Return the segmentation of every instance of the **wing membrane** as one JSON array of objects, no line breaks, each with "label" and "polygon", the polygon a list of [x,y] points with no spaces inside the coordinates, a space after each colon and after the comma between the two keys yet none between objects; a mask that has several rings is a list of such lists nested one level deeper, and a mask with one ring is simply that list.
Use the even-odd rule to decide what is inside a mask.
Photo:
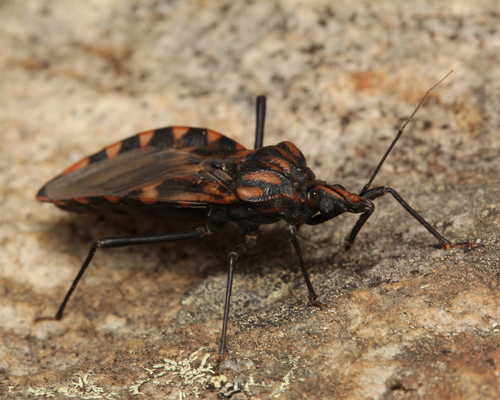
[{"label": "wing membrane", "polygon": [[144,199],[153,202],[197,202],[227,204],[237,200],[227,185],[231,180],[228,175],[211,165],[212,161],[224,162],[243,157],[251,151],[245,150],[225,151],[205,149],[201,153],[195,148],[159,148],[148,146],[134,149],[105,160],[100,161],[75,170],[68,174],[63,174],[48,183],[41,191],[41,196],[52,202],[78,198],[107,197],[117,197],[123,199]]}]

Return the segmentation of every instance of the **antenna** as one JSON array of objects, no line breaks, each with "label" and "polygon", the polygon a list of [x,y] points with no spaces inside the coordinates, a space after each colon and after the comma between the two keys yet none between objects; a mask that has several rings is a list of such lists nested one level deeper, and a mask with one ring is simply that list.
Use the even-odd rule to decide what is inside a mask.
[{"label": "antenna", "polygon": [[370,179],[359,194],[359,196],[363,196],[367,192],[378,173],[381,167],[397,142],[401,136],[406,126],[410,122],[421,106],[431,91],[444,81],[453,71],[452,70],[443,78],[431,88],[428,90],[414,111],[405,123],[400,129],[397,134],[395,139],[393,141],[376,168]]}]

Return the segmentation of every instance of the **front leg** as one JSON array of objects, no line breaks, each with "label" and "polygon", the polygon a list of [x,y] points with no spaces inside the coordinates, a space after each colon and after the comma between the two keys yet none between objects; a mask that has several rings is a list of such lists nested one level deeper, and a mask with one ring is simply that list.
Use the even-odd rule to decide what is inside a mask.
[{"label": "front leg", "polygon": [[[448,249],[459,247],[475,247],[472,243],[467,242],[454,244],[445,238],[440,234],[421,216],[392,188],[383,186],[382,187],[373,188],[365,192],[364,197],[373,200],[388,193],[392,195],[401,206],[414,218],[431,234],[438,240],[443,248]],[[363,223],[358,222],[353,230],[346,240],[346,252],[352,244],[359,230],[369,216],[369,214]],[[357,230],[355,228],[360,225]],[[363,217],[363,214],[360,219],[360,221]]]},{"label": "front leg", "polygon": [[297,236],[297,227],[289,223],[285,228],[285,232],[289,235],[291,243],[294,249],[298,259],[308,290],[309,294],[309,300],[312,305],[316,307],[322,308],[326,307],[326,304],[322,303],[317,300],[317,296],[314,290],[307,271],[299,244]]}]

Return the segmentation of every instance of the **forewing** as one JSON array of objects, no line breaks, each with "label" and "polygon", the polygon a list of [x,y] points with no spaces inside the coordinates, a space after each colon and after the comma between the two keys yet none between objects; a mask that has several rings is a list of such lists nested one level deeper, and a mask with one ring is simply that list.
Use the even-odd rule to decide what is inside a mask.
[{"label": "forewing", "polygon": [[82,199],[82,202],[94,197],[101,197],[111,199],[118,203],[122,203],[128,199],[140,200],[147,204],[160,202],[208,203],[229,204],[237,200],[227,185],[231,177],[211,165],[213,161],[224,162],[242,157],[250,152],[246,150],[223,151],[207,149],[201,152],[196,148],[159,148],[147,146],[137,148],[99,162],[91,163],[68,174],[63,174],[48,183],[39,193],[39,199],[43,201],[60,202],[66,200]]}]

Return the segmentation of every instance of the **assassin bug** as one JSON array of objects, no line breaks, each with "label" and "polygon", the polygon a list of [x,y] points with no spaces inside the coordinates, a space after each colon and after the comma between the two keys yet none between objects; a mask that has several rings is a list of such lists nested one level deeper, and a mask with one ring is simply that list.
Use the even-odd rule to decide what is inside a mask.
[{"label": "assassin bug", "polygon": [[284,220],[287,224],[285,229],[297,257],[307,286],[310,304],[319,307],[325,307],[318,300],[304,263],[297,235],[298,228],[303,224],[314,225],[328,221],[346,212],[362,214],[344,241],[344,250],[350,250],[360,230],[375,210],[373,200],[389,193],[447,249],[469,243],[453,244],[442,236],[401,198],[395,190],[384,186],[369,189],[382,165],[406,127],[430,92],[446,78],[449,74],[427,92],[413,113],[400,130],[368,181],[359,194],[347,191],[343,186],[318,180],[308,167],[301,151],[292,142],[282,142],[274,146],[263,147],[265,112],[265,96],[257,97],[256,130],[254,150],[248,150],[228,137],[209,129],[182,127],[171,127],[143,132],[111,145],[71,166],[40,189],[37,196],[38,201],[53,203],[63,210],[77,212],[94,211],[102,213],[112,212],[124,215],[147,216],[163,220],[205,221],[207,226],[188,231],[153,236],[100,238],[92,245],[87,257],[54,317],[43,317],[36,320],[60,320],[70,297],[98,249],[167,242],[196,238],[215,233],[223,228],[227,222],[233,222],[242,227],[245,233],[245,241],[229,252],[229,265],[220,348],[221,360],[225,355],[228,318],[235,260],[255,246],[260,225],[269,224]]}]

